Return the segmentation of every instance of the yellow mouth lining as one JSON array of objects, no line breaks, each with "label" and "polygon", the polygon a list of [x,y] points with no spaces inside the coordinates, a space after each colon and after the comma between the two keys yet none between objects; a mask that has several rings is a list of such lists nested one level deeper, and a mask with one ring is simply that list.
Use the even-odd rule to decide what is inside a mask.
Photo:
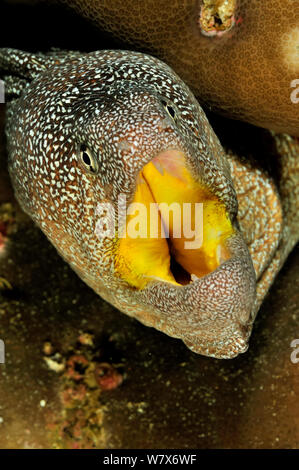
[{"label": "yellow mouth lining", "polygon": [[[138,175],[136,191],[131,207],[127,210],[126,225],[119,234],[118,247],[114,262],[115,273],[134,287],[141,289],[154,280],[166,281],[176,285],[185,285],[213,271],[224,261],[230,257],[224,243],[225,239],[231,235],[233,231],[231,223],[226,213],[224,204],[208,189],[195,180],[186,166],[185,157],[183,153],[176,150],[170,150],[162,153],[146,165]],[[166,238],[168,231],[170,236]]]}]

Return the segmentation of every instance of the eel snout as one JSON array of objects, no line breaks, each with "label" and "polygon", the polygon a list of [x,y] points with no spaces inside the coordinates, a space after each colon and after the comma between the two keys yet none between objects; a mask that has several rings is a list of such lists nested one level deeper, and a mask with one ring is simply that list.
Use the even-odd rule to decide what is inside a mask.
[{"label": "eel snout", "polygon": [[157,328],[172,336],[181,338],[193,352],[218,358],[232,358],[247,350],[253,321],[252,315],[255,297],[255,277],[251,261],[247,256],[247,248],[240,235],[236,234],[226,243],[231,257],[212,272],[184,286],[177,286],[162,282],[152,283],[138,293],[139,301],[147,305],[147,314],[142,313],[141,321]]}]

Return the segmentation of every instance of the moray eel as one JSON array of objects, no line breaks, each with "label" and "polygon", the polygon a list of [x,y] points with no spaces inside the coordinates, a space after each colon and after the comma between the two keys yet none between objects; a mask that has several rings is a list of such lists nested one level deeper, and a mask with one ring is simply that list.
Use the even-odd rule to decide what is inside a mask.
[{"label": "moray eel", "polygon": [[[292,0],[187,0],[146,0],[141,3],[135,0],[57,0],[75,10],[84,17],[92,21],[99,29],[104,30],[121,41],[122,46],[126,44],[144,52],[150,53],[165,61],[191,88],[200,102],[225,115],[276,131],[299,136],[299,65],[298,54],[299,32],[299,2]],[[94,49],[101,45],[93,44]]]},{"label": "moray eel", "polygon": [[[125,313],[171,336],[182,339],[193,352],[218,358],[231,358],[247,350],[254,319],[260,304],[287,254],[297,240],[298,224],[290,223],[284,238],[283,209],[275,182],[266,174],[224,151],[199,104],[189,89],[169,67],[158,59],[137,52],[105,51],[86,53],[55,51],[48,54],[35,54],[8,49],[0,49],[0,72],[6,88],[7,107],[6,128],[10,172],[16,196],[21,206],[39,226],[63,257],[85,282],[107,301]],[[201,241],[197,244],[196,233],[175,235],[176,212],[167,218],[161,207],[166,203],[181,211],[186,203],[192,206],[186,220],[194,227],[196,220],[195,207],[201,207]],[[288,168],[281,180],[285,203],[294,209],[294,198],[288,198],[296,189],[298,179],[289,150],[281,151],[286,156],[282,168]],[[141,211],[129,211],[133,204],[146,209],[153,208],[159,230],[157,237],[151,234],[152,219]],[[298,151],[298,141],[284,142],[289,137],[279,136],[277,145],[289,145],[293,157]],[[146,227],[141,237],[132,235],[142,224]],[[196,244],[188,245],[192,237]]]}]

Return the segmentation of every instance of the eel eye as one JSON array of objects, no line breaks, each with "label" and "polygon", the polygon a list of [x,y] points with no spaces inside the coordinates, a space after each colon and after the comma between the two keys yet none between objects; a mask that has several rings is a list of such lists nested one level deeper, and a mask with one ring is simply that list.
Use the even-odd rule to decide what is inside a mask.
[{"label": "eel eye", "polygon": [[81,144],[79,150],[79,155],[81,166],[87,171],[92,174],[97,174],[99,169],[97,160],[96,159],[93,153],[85,144]]},{"label": "eel eye", "polygon": [[165,109],[170,118],[175,121],[176,117],[176,112],[174,108],[166,101],[165,100],[161,100],[161,103]]}]

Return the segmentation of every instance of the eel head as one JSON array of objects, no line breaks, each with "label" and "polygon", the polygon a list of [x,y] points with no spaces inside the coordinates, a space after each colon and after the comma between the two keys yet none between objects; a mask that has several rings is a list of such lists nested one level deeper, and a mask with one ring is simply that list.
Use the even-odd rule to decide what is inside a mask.
[{"label": "eel head", "polygon": [[237,216],[238,204],[226,156],[204,113],[189,89],[170,68],[158,60],[139,53],[116,51],[101,51],[62,58],[46,57],[39,73],[34,70],[34,79],[11,105],[7,127],[10,172],[19,201],[81,278],[106,300],[127,314],[174,337],[181,338],[192,351],[217,358],[232,358],[247,349],[253,321],[252,315],[256,292],[256,279],[249,251],[239,229]]}]

